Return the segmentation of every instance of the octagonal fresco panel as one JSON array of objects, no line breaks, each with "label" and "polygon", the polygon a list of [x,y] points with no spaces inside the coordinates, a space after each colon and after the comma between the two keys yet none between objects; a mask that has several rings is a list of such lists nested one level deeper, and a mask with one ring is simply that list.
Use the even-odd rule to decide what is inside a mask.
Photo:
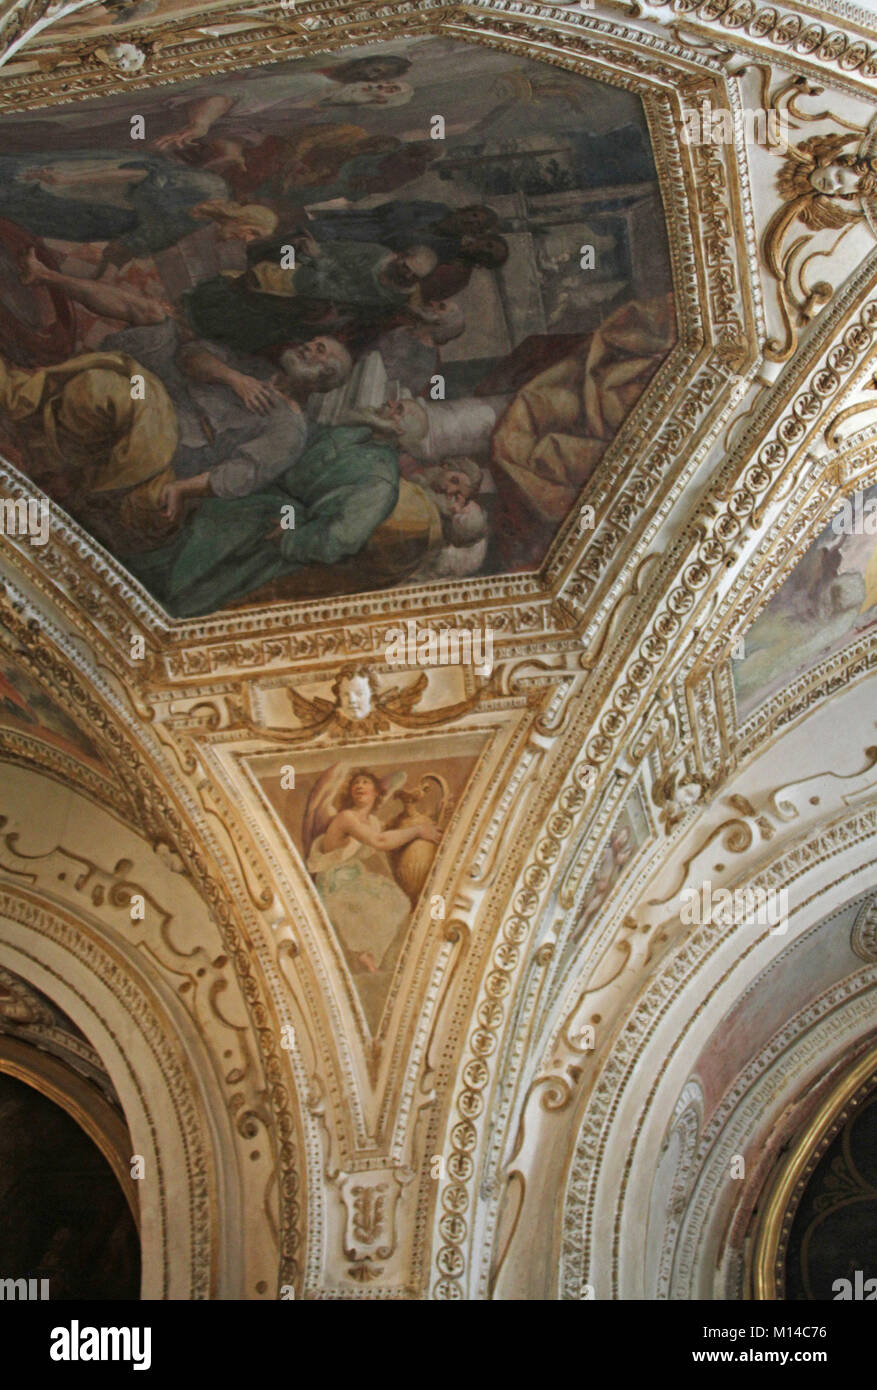
[{"label": "octagonal fresco panel", "polygon": [[0,120],[0,449],[120,559],[173,616],[194,616],[239,604],[311,597],[538,569],[613,438],[675,339],[675,322],[663,211],[640,99],[621,89],[485,47],[421,39],[37,111]]}]

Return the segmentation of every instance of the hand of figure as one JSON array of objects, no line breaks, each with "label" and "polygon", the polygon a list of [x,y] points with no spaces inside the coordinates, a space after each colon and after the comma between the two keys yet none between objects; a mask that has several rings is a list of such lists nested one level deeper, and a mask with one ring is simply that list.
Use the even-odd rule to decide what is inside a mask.
[{"label": "hand of figure", "polygon": [[278,394],[270,384],[242,373],[235,373],[229,383],[231,388],[247,409],[255,413],[267,414],[275,407],[279,399]]},{"label": "hand of figure", "polygon": [[159,499],[160,508],[169,522],[173,523],[179,520],[182,513],[184,495],[178,482],[166,485],[162,490]]},{"label": "hand of figure", "polygon": [[442,833],[438,826],[432,824],[419,827],[419,838],[422,838],[434,844],[438,844],[442,837]]},{"label": "hand of figure", "polygon": [[194,126],[188,126],[179,131],[158,138],[153,142],[156,149],[163,152],[167,151],[178,150],[199,140],[206,132]]}]

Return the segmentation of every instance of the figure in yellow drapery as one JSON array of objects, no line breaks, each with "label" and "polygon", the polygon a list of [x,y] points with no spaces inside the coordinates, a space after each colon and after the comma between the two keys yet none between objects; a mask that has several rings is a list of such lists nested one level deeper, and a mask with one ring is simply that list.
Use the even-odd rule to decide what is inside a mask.
[{"label": "figure in yellow drapery", "polygon": [[70,501],[78,519],[119,553],[160,545],[177,528],[158,507],[163,488],[176,479],[170,464],[177,447],[178,431],[175,410],[161,382],[124,353],[97,353],[82,355],[59,365],[32,370],[16,366],[0,353],[0,414],[11,426],[28,460],[28,470],[50,495]]}]

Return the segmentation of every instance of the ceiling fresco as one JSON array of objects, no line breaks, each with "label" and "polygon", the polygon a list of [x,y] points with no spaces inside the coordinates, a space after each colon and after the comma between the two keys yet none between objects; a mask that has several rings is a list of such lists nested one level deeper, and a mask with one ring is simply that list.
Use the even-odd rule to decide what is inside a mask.
[{"label": "ceiling fresco", "polygon": [[877,515],[877,487],[858,494],[858,500],[844,505],[820,534],[744,636],[743,656],[733,663],[733,677],[741,718],[750,713],[757,705],[857,637],[872,632],[877,624]]},{"label": "ceiling fresco", "polygon": [[538,568],[615,435],[676,339],[670,264],[657,179],[642,103],[630,93],[497,52],[429,38],[329,61],[290,64],[2,121],[2,199],[0,305],[4,345],[0,379],[6,453],[130,569],[174,617],[208,614],[230,604],[333,594]]},{"label": "ceiling fresco", "polygon": [[35,740],[99,769],[105,766],[99,750],[55,700],[45,692],[21,664],[11,656],[0,652],[0,730],[6,730],[28,740]]},{"label": "ceiling fresco", "polygon": [[98,2],[81,4],[76,7],[64,7],[68,13],[58,17],[52,25],[50,34],[44,33],[41,43],[54,45],[66,39],[104,32],[108,29],[121,30],[149,19],[153,22],[172,16],[201,15],[224,4],[225,0],[200,6],[182,3],[178,0],[111,0],[107,3]]}]

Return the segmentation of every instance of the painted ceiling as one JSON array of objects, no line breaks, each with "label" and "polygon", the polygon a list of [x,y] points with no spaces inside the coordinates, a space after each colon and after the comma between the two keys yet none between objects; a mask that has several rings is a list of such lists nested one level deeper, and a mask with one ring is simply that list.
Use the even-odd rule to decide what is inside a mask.
[{"label": "painted ceiling", "polygon": [[[808,1220],[808,1183],[844,1095],[865,1094],[874,1068],[877,532],[877,246],[877,28],[864,11],[841,4],[663,3],[401,5],[378,17],[348,3],[176,6],[145,4],[11,6],[0,13],[0,378],[3,517],[0,964],[64,1013],[102,1060],[146,1168],[157,1144],[191,1176],[177,1191],[140,1185],[144,1293],[147,1297],[530,1298],[771,1296],[785,1277],[777,1173],[803,1145],[788,1185]],[[684,892],[785,891],[782,924],[685,916]],[[50,522],[45,543],[16,524],[43,506]]]},{"label": "painted ceiling", "polygon": [[[210,613],[227,605],[538,569],[612,440],[676,340],[672,285],[660,194],[643,105],[634,94],[493,50],[427,38],[339,60],[285,64],[1,121],[4,224],[3,322],[9,362],[5,384],[7,449],[30,477],[112,551],[176,617]],[[343,381],[302,369],[301,347],[348,353]],[[184,492],[209,471],[211,493]],[[254,409],[243,378],[266,398]],[[117,429],[100,429],[107,410],[117,416]],[[28,381],[32,410],[19,405]]]}]

